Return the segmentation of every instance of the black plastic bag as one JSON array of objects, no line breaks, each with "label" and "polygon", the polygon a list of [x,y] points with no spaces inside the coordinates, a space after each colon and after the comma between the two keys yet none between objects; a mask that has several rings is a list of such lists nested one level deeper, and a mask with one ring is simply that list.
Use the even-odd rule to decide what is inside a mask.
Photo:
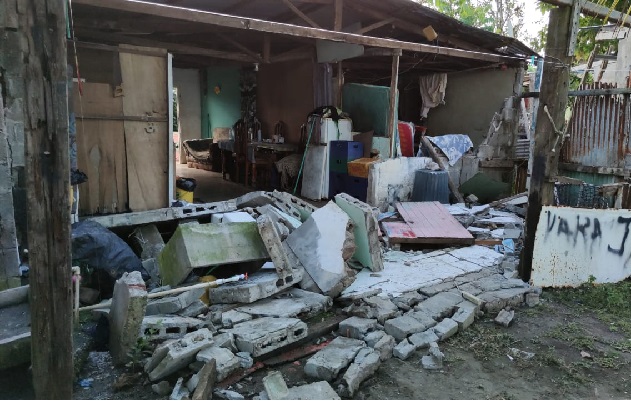
[{"label": "black plastic bag", "polygon": [[176,179],[176,187],[179,189],[190,192],[194,191],[196,187],[196,180],[191,178],[187,178],[181,177]]},{"label": "black plastic bag", "polygon": [[72,225],[72,258],[75,264],[86,265],[90,268],[107,272],[114,279],[119,279],[125,272],[140,271],[144,281],[149,280],[150,276],[143,267],[141,261],[128,244],[111,231],[98,223],[90,220],[85,220]]}]

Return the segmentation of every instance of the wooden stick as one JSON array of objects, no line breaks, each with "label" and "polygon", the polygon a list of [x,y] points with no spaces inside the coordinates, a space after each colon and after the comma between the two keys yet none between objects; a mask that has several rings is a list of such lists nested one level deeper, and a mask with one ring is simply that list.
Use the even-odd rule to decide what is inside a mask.
[{"label": "wooden stick", "polygon": [[[443,170],[447,172],[448,171],[441,159],[439,157],[433,146],[424,134],[421,138],[422,143],[428,150],[432,158],[439,166]],[[461,193],[459,192],[457,187],[448,174],[448,184],[451,191],[454,195],[459,203],[464,203],[464,199]]]},{"label": "wooden stick", "polygon": [[395,135],[398,117],[397,108],[398,78],[400,57],[402,54],[402,50],[394,50],[392,56],[391,82],[390,87],[389,107],[388,118],[388,135],[390,140],[389,147],[389,155],[392,159],[394,157]]},{"label": "wooden stick", "polygon": [[[183,293],[184,292],[195,289],[204,288],[215,287],[226,283],[239,281],[247,278],[247,275],[241,274],[225,279],[219,279],[215,281],[196,284],[191,286],[182,287],[153,293],[149,293],[147,297],[148,299],[159,298],[168,295]],[[110,301],[88,306],[79,308],[79,311],[84,311],[98,309],[111,306],[112,301]]]}]

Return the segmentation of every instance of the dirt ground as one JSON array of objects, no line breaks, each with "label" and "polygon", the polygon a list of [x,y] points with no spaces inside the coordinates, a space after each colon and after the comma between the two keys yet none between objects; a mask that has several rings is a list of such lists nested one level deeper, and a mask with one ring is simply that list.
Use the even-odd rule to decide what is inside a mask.
[{"label": "dirt ground", "polygon": [[[423,369],[419,362],[422,355],[420,351],[405,361],[393,358],[383,363],[375,375],[361,385],[355,399],[629,399],[631,390],[631,322],[626,311],[620,315],[591,308],[580,298],[574,299],[562,291],[547,292],[543,294],[541,304],[533,308],[521,308],[516,310],[514,325],[508,328],[496,326],[490,316],[483,317],[465,331],[440,344],[447,361],[442,371],[430,372]],[[149,384],[140,380],[136,386],[115,393],[111,385],[119,378],[123,370],[113,370],[108,353],[92,353],[80,375],[81,378],[93,378],[92,387],[84,389],[77,385],[74,397],[78,399],[156,399]],[[307,357],[297,361],[270,368],[264,367],[228,388],[251,400],[263,390],[262,379],[270,370],[281,370],[289,386],[304,384],[310,380],[302,373]],[[631,301],[631,294],[625,286],[621,297]],[[511,348],[535,354],[527,355]]]}]

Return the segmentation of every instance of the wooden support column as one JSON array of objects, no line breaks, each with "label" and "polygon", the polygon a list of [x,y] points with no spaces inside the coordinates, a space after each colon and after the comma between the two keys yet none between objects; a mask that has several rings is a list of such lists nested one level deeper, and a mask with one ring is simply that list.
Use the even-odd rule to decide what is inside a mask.
[{"label": "wooden support column", "polygon": [[397,120],[398,117],[397,108],[398,80],[399,66],[400,57],[402,54],[402,49],[393,49],[392,62],[391,80],[390,91],[389,108],[388,119],[388,133],[390,140],[390,158],[394,157],[395,153],[395,136]]},{"label": "wooden support column", "polygon": [[343,70],[342,61],[337,62],[337,89],[335,103],[336,101],[336,106],[341,109],[342,107],[342,93],[344,82]]},{"label": "wooden support column", "polygon": [[339,32],[342,30],[343,24],[343,0],[335,0],[335,5],[334,3],[335,8],[334,13],[334,26],[333,30]]},{"label": "wooden support column", "polygon": [[[543,76],[534,142],[533,161],[526,224],[526,238],[520,266],[520,275],[523,280],[528,281],[532,270],[532,264],[535,236],[541,211],[543,205],[552,205],[554,184],[551,180],[558,175],[558,160],[560,149],[553,150],[558,136],[554,129],[562,130],[568,101],[569,79],[569,70],[572,58],[568,56],[571,27],[572,8],[566,6],[553,9],[550,13]],[[546,107],[553,121],[554,125],[545,111]]]},{"label": "wooden support column", "polygon": [[266,63],[270,63],[271,53],[271,38],[270,34],[265,33],[264,35],[263,33],[263,45],[262,54],[263,62]]},{"label": "wooden support column", "polygon": [[25,82],[24,120],[29,256],[31,269],[30,274],[30,297],[32,352],[32,371],[35,396],[39,399],[72,399],[73,376],[72,311],[72,293],[70,243],[70,208],[69,191],[70,185],[66,25],[66,0],[18,0],[18,9],[21,13],[19,28],[28,39],[24,48]]}]

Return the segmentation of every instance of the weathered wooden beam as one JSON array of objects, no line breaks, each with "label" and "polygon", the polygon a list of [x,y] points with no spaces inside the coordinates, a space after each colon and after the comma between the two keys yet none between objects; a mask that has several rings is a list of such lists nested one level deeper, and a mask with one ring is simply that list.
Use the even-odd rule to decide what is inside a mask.
[{"label": "weathered wooden beam", "polygon": [[253,51],[252,50],[226,35],[221,33],[216,33],[216,35],[226,42],[230,44],[239,49],[251,57],[253,61],[260,62],[263,60],[261,55]]},{"label": "weathered wooden beam", "polygon": [[[603,18],[607,21],[617,23],[627,27],[631,27],[631,19],[626,18],[626,14],[615,10],[611,10],[608,6],[601,5],[588,1],[583,5],[582,9],[583,13],[591,16]],[[540,0],[538,1],[557,6],[572,6],[575,0]]]},{"label": "weathered wooden beam", "polygon": [[262,56],[264,64],[265,63],[270,63],[271,53],[271,38],[270,34],[265,33],[264,35],[263,33],[263,48],[262,52],[263,56]]},{"label": "weathered wooden beam", "polygon": [[73,348],[72,293],[70,207],[69,190],[70,184],[69,128],[66,22],[66,0],[17,0],[17,9],[20,16],[19,30],[24,34],[24,43],[13,50],[24,52],[24,112],[23,116],[26,164],[27,213],[30,274],[31,354],[33,384],[36,399],[71,399],[74,379]]},{"label": "weathered wooden beam", "polygon": [[299,17],[310,25],[315,28],[319,28],[320,29],[321,27],[304,13],[289,0],[282,0],[283,3],[288,7]]},{"label": "weathered wooden beam", "polygon": [[314,47],[310,45],[311,46],[304,46],[281,53],[271,57],[270,60],[271,63],[275,63],[296,60],[314,58],[316,56]]},{"label": "weathered wooden beam", "polygon": [[397,108],[398,88],[399,63],[402,52],[399,50],[394,50],[392,56],[391,80],[390,87],[388,122],[388,134],[390,142],[390,153],[389,155],[392,159],[395,155],[395,151],[394,147],[395,143],[395,135],[398,118]]},{"label": "weathered wooden beam", "polygon": [[344,0],[335,0],[334,3],[334,23],[333,30],[338,32],[342,30],[343,22],[343,10]]},{"label": "weathered wooden beam", "polygon": [[422,53],[434,54],[499,63],[518,63],[521,59],[509,56],[429,45],[383,38],[370,37],[348,33],[332,31],[288,24],[261,20],[177,7],[137,0],[110,0],[106,2],[99,0],[73,0],[73,5],[82,5],[128,12],[144,15],[152,15],[176,20],[180,20],[239,29],[244,29],[306,38],[319,39],[358,44],[368,46],[396,49]]},{"label": "weathered wooden beam", "polygon": [[366,33],[374,30],[386,25],[393,23],[396,19],[393,17],[389,17],[362,28],[358,29],[354,33],[362,35]]}]

